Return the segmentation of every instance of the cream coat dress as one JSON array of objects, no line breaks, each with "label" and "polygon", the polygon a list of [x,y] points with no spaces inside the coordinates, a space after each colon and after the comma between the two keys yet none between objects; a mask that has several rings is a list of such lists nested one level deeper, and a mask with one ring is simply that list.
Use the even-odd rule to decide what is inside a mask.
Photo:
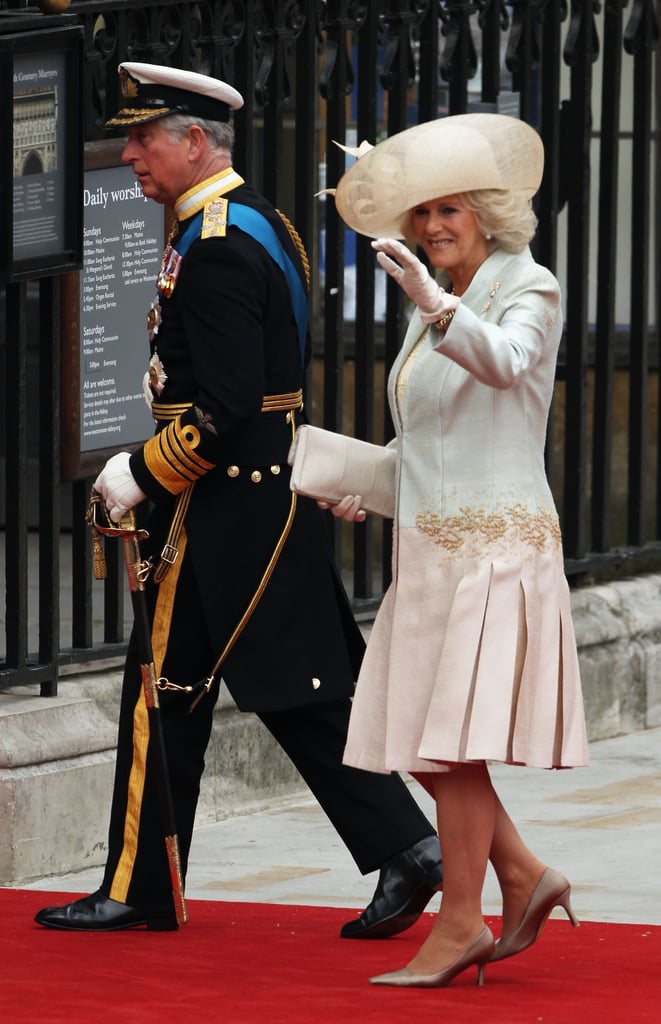
[{"label": "cream coat dress", "polygon": [[393,539],[392,580],[375,621],[357,685],[344,763],[379,772],[447,770],[447,763],[488,760],[549,768],[588,764],[587,744],[577,655],[558,519],[544,469],[544,445],[563,321],[557,280],[526,251],[516,255],[497,250],[480,266],[444,337],[423,324],[416,310],[389,379],[389,401],[396,432],[398,496]]}]

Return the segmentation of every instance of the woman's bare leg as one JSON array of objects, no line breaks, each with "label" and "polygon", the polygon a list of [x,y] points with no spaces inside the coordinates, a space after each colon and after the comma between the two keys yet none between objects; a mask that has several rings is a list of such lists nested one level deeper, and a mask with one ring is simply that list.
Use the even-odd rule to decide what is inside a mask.
[{"label": "woman's bare leg", "polygon": [[431,775],[437,811],[437,824],[443,859],[444,880],[441,906],[429,936],[408,966],[419,974],[434,973],[453,963],[465,948],[478,936],[484,925],[482,913],[482,892],[488,859],[493,840],[496,812],[496,798],[486,766],[482,764],[461,764],[449,771]]},{"label": "woman's bare leg", "polygon": [[435,800],[444,874],[442,903],[430,935],[409,965],[416,973],[434,973],[451,963],[482,928],[482,895],[487,859],[492,863],[503,897],[501,936],[507,936],[516,929],[528,905],[530,898],[546,867],[526,845],[493,788],[486,765],[457,765],[449,772],[416,774],[415,778]]},{"label": "woman's bare leg", "polygon": [[496,874],[503,895],[502,935],[507,936],[516,929],[525,911],[531,896],[545,869],[546,865],[533,854],[524,842],[497,795],[495,795],[495,823],[489,858]]}]

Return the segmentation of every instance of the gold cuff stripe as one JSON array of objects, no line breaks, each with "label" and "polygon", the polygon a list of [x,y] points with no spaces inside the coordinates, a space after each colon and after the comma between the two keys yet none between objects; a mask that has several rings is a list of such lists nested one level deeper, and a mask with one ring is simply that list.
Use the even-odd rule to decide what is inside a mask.
[{"label": "gold cuff stripe", "polygon": [[147,441],[144,447],[145,463],[149,471],[167,491],[173,494],[178,494],[190,484],[213,468],[215,464],[211,463],[195,454],[194,449],[200,443],[200,431],[192,425],[183,426],[178,416],[154,437]]},{"label": "gold cuff stripe", "polygon": [[169,446],[163,446],[162,431],[159,435],[146,443],[144,450],[145,462],[149,471],[167,491],[173,494],[178,494],[198,477],[168,458]]},{"label": "gold cuff stripe", "polygon": [[173,465],[179,464],[184,472],[187,468],[197,478],[214,467],[214,463],[209,462],[195,453],[195,449],[199,446],[201,437],[200,430],[196,427],[190,424],[183,426],[178,417],[156,436],[161,440],[163,450],[167,457],[173,460]]}]

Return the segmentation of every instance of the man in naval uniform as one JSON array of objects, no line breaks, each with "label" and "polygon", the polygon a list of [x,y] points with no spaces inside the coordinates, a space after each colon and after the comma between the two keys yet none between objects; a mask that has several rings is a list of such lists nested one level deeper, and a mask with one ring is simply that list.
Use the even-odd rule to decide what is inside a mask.
[{"label": "man in naval uniform", "polygon": [[[364,646],[332,558],[324,516],[314,501],[291,493],[287,455],[297,423],[303,422],[301,386],[310,351],[305,263],[289,225],[233,168],[230,114],[244,102],[231,86],[206,76],[155,65],[126,63],[119,68],[124,106],[106,125],[129,129],[123,159],[132,166],[145,196],[173,209],[177,226],[166,248],[148,321],[151,355],[144,388],[155,423],[155,435],[133,454],[122,452],[109,459],[95,483],[114,522],[147,497],[151,507],[143,553],[153,564],[146,592],[150,610],[155,673],[166,688],[160,695],[160,713],[184,878],[205,756],[221,676],[240,710],[255,712],[289,756],[323,808],[363,874],[380,870],[375,895],[366,910],[341,928],[343,938],[386,937],[413,925],[443,880],[438,837],[399,776],[367,773],[342,765],[352,694]],[[136,641],[132,635],[125,665],[107,863],[99,891],[64,906],[42,909],[35,921],[58,929],[108,931],[143,925],[164,930],[178,927],[169,862],[163,838],[155,773],[150,768],[149,728]]]}]

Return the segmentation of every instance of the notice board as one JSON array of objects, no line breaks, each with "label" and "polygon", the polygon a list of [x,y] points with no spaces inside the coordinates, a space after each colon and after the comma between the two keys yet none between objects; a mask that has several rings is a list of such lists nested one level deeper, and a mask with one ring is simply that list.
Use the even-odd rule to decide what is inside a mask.
[{"label": "notice board", "polygon": [[131,450],[153,434],[153,421],[143,395],[142,382],[150,359],[146,320],[154,295],[164,242],[164,208],[145,197],[130,167],[115,161],[121,152],[116,144],[99,144],[102,153],[90,153],[84,175],[83,270],[69,276],[63,288],[62,456],[62,477],[66,480],[95,475],[110,455],[119,450]]},{"label": "notice board", "polygon": [[0,96],[3,110],[0,119],[0,284],[63,274],[81,267],[81,182],[83,170],[82,82],[83,78],[83,27],[74,16],[62,15],[60,19],[3,11],[0,20]]}]

